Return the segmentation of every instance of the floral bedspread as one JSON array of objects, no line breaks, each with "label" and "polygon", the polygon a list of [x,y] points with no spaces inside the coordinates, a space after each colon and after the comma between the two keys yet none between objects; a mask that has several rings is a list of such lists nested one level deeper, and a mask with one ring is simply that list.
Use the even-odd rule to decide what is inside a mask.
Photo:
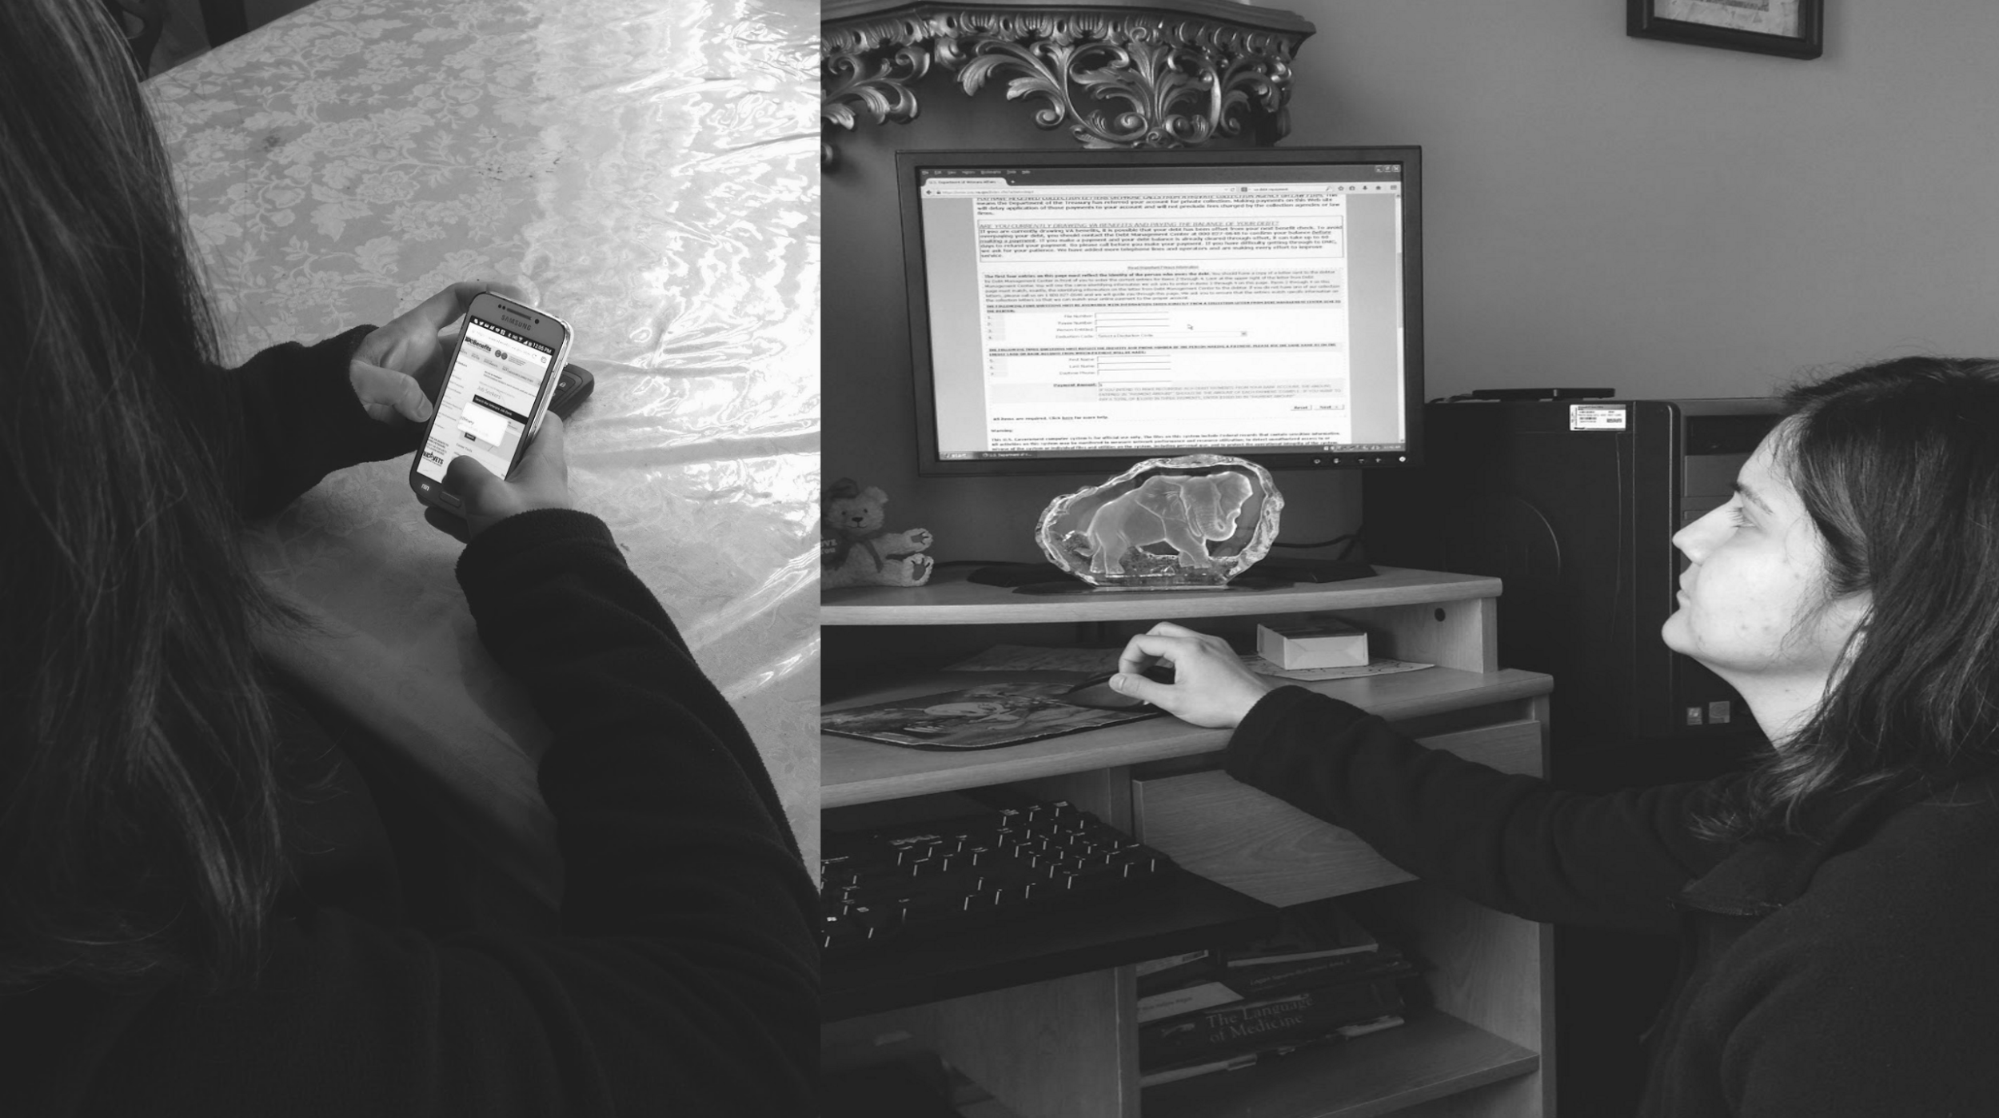
[{"label": "floral bedspread", "polygon": [[[815,851],[818,785],[816,584],[818,440],[817,5],[793,0],[322,0],[147,83],[234,358],[284,340],[315,340],[363,322],[379,323],[458,279],[511,280],[576,329],[571,360],[596,374],[596,392],[569,423],[570,487],[579,507],[602,516],[757,738],[802,841]],[[550,881],[549,824],[531,775],[547,732],[479,645],[451,570],[461,546],[427,526],[406,483],[406,459],[338,473],[254,537],[267,577],[322,618],[324,633],[306,641],[272,638],[272,652],[378,731],[405,746],[517,840],[526,873]]]}]

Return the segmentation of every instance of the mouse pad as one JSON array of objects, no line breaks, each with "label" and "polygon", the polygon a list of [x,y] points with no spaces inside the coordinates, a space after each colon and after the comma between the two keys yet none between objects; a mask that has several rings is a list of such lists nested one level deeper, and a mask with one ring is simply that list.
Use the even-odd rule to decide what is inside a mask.
[{"label": "mouse pad", "polygon": [[937,750],[974,750],[1006,746],[1145,719],[1163,714],[1156,708],[1117,710],[1094,709],[1061,701],[1073,683],[1008,682],[983,685],[821,714],[823,732],[911,748]]}]

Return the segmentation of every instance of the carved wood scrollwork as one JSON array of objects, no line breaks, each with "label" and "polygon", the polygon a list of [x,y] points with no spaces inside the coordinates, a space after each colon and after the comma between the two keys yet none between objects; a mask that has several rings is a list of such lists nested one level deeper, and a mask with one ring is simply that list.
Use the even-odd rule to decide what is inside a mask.
[{"label": "carved wood scrollwork", "polygon": [[[1286,135],[1293,56],[1313,27],[1289,13],[1231,5],[1198,2],[1149,8],[954,7],[924,3],[888,13],[838,15],[830,4],[822,30],[823,125],[852,130],[863,111],[878,125],[914,120],[920,108],[913,87],[935,64],[954,71],[967,95],[1003,79],[1008,99],[1035,102],[1034,122],[1045,130],[1064,126],[1086,147],[1178,147],[1249,132],[1262,144]],[[821,147],[828,169],[835,160],[830,138]],[[851,13],[865,5],[839,5]]]}]

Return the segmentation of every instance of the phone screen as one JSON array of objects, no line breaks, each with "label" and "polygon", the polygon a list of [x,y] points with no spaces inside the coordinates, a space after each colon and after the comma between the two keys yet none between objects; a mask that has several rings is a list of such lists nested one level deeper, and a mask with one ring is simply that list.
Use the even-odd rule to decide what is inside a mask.
[{"label": "phone screen", "polygon": [[468,455],[499,477],[506,477],[529,427],[531,415],[556,356],[552,349],[480,318],[468,318],[459,349],[445,384],[416,472],[440,483],[452,458]]}]

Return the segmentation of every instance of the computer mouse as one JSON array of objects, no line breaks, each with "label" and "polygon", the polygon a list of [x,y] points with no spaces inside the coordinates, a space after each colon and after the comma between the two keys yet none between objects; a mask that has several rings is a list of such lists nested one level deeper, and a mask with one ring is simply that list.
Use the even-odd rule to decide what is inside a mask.
[{"label": "computer mouse", "polygon": [[[1062,701],[1069,704],[1108,710],[1154,709],[1152,704],[1112,688],[1109,681],[1116,672],[1092,677],[1078,684],[1062,696]],[[1170,666],[1156,664],[1141,673],[1158,683],[1170,684],[1175,676]]]}]

